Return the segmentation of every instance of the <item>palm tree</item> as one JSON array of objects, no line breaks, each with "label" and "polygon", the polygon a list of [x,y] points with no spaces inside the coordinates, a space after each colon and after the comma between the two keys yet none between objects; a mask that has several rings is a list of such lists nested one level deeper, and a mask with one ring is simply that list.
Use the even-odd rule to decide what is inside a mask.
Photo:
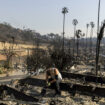
[{"label": "palm tree", "polygon": [[83,47],[83,51],[85,46],[83,45],[85,44],[84,41],[85,33],[81,34],[82,39],[83,43],[82,41]]},{"label": "palm tree", "polygon": [[64,53],[64,40],[65,28],[65,14],[69,12],[68,11],[67,7],[63,7],[65,8],[62,8],[63,18],[63,42],[62,49]]},{"label": "palm tree", "polygon": [[78,59],[78,54],[79,50],[78,52],[79,48],[79,39],[81,35],[81,30],[77,30],[76,32],[77,42],[77,57]]},{"label": "palm tree", "polygon": [[100,31],[98,37],[98,42],[96,48],[97,46],[97,50],[96,61],[97,59],[96,64],[97,64],[96,67],[96,76],[98,72],[98,68],[99,64],[98,66],[99,58],[100,50],[100,46],[104,33],[105,24],[104,22],[100,29]]},{"label": "palm tree", "polygon": [[87,40],[88,30],[89,24],[86,24],[86,53],[87,51]]},{"label": "palm tree", "polygon": [[74,44],[73,49],[73,57],[74,55],[75,43],[75,38],[76,30],[76,26],[78,23],[77,19],[73,19],[72,23],[74,26],[74,41],[73,46]]},{"label": "palm tree", "polygon": [[93,33],[93,29],[95,25],[94,22],[90,22],[91,29],[90,40],[90,51],[92,54],[92,45],[93,47],[92,39]]}]

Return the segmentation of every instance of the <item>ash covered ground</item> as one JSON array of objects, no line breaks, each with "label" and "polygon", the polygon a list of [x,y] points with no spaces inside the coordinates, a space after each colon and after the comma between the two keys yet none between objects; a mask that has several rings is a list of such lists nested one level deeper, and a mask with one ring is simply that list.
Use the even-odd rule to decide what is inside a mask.
[{"label": "ash covered ground", "polygon": [[[51,89],[48,89],[46,94],[43,98],[40,94],[43,87],[43,83],[42,83],[38,81],[33,81],[34,79],[38,79],[45,80],[45,73],[40,73],[36,76],[29,76],[26,71],[22,74],[21,72],[20,74],[15,71],[16,72],[12,74],[12,72],[8,77],[6,76],[1,76],[0,78],[1,85],[0,87],[4,86],[8,87],[4,89],[0,88],[1,93],[0,96],[0,105],[105,105],[105,98],[103,97],[96,97],[85,95],[83,95],[77,92],[75,92],[75,95],[67,91],[63,91],[61,92],[61,96],[54,96],[55,91]],[[67,72],[76,72],[85,74],[92,71],[89,68],[87,69],[86,70],[87,66],[80,66],[79,64],[79,66],[75,68],[73,67]],[[65,78],[62,82],[68,83],[67,82],[78,84],[82,84],[82,82],[78,80],[73,79],[69,79]],[[93,83],[89,83],[84,85],[90,85],[94,86],[97,84]],[[105,87],[104,85],[102,86],[99,83],[98,85],[99,87]],[[18,74],[17,78],[16,75],[17,73]],[[4,81],[4,85],[2,81]],[[21,76],[18,76],[20,75],[21,73]],[[7,79],[10,78],[10,80]],[[17,95],[20,94],[19,96]],[[19,92],[21,93],[18,93]]]}]

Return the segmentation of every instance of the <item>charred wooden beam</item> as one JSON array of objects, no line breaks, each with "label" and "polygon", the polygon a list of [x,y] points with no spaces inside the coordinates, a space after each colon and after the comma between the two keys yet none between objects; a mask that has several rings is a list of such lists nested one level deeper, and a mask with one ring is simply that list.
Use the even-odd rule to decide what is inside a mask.
[{"label": "charred wooden beam", "polygon": [[4,90],[5,92],[6,90],[7,95],[9,95],[13,94],[16,99],[20,100],[25,101],[38,102],[40,100],[31,96],[29,96],[13,88],[9,87],[5,85],[1,85],[0,88],[0,94],[2,94]]},{"label": "charred wooden beam", "polygon": [[[76,94],[76,92],[80,94],[91,96],[94,96],[105,97],[105,88],[96,87],[90,86],[86,86],[79,84],[66,83],[62,83],[60,84],[61,90],[70,92],[71,93],[75,92]],[[45,85],[45,80],[33,78],[26,78],[28,79],[21,80],[20,83],[23,84],[26,82],[28,84],[38,86],[44,87]]]},{"label": "charred wooden beam", "polygon": [[28,84],[32,85],[41,86],[39,87],[45,86],[46,82],[46,81],[42,79],[30,78],[31,77],[19,80],[20,85]]},{"label": "charred wooden beam", "polygon": [[[68,91],[71,93],[73,92],[77,93],[76,92],[84,95],[93,96],[105,97],[105,92],[104,94],[105,88],[94,87],[90,86],[86,86],[77,84],[65,83],[61,83],[61,90]],[[73,85],[72,87],[70,86]]]},{"label": "charred wooden beam", "polygon": [[90,75],[78,74],[65,72],[61,72],[63,77],[63,78],[67,78],[78,79],[85,79],[86,82],[93,82],[98,83],[105,84],[105,77],[101,77]]}]

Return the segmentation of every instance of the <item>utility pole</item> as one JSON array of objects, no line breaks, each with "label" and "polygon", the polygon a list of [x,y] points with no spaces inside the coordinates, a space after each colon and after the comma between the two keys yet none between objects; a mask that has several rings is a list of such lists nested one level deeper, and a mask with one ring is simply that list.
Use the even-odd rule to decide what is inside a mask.
[{"label": "utility pole", "polygon": [[100,17],[100,4],[101,0],[99,0],[98,7],[98,14],[97,27],[97,37],[96,50],[96,75],[97,77],[98,69],[98,62],[99,58],[98,53],[98,46],[99,40],[98,42],[99,29]]}]

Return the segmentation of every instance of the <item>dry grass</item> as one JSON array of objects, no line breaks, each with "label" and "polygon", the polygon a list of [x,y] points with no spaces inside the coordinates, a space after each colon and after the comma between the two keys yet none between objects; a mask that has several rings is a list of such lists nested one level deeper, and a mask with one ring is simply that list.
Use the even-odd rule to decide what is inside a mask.
[{"label": "dry grass", "polygon": [[[15,43],[13,48],[16,50],[18,50],[18,52],[16,52],[19,56],[23,56],[27,55],[27,50],[25,49],[29,48],[33,48],[35,46],[31,45],[19,44],[16,45]],[[8,48],[12,45],[9,43],[5,43],[6,44],[4,45],[5,44],[1,42],[0,43],[0,50],[3,50],[4,48],[4,46],[6,47],[5,48],[10,49]],[[1,54],[0,55],[0,60],[6,60],[6,56]],[[21,50],[22,50],[22,51],[21,52]]]},{"label": "dry grass", "polygon": [[[31,49],[36,47],[36,46],[24,44],[14,44],[14,45],[13,49],[17,50],[16,54],[17,52],[17,55],[21,56],[25,56],[32,53],[30,52],[33,50],[29,50],[29,53],[27,49]],[[9,43],[5,43],[6,44],[4,45],[5,44],[1,42],[0,43],[0,50],[3,50],[4,48],[4,46],[6,47],[5,48],[10,49],[8,48],[12,45]],[[1,54],[0,55],[0,60],[6,60],[6,56]],[[40,46],[41,49],[47,49],[47,45],[42,45],[44,46]]]},{"label": "dry grass", "polygon": [[[21,44],[14,44],[14,49],[18,49],[27,48],[33,48],[35,46],[31,45]],[[9,43],[5,43],[5,46],[8,50],[11,45],[10,43]],[[1,41],[0,44],[0,50],[4,49],[4,45]]]},{"label": "dry grass", "polygon": [[0,54],[0,60],[6,60],[6,57],[5,56]]}]

